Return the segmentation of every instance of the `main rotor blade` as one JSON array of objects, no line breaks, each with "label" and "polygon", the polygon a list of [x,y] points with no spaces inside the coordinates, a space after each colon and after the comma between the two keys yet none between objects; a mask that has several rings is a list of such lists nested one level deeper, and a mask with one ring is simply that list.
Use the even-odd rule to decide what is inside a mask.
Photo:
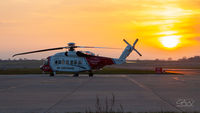
[{"label": "main rotor blade", "polygon": [[95,48],[108,49],[120,49],[122,48],[117,48],[105,47],[99,47],[87,46],[75,46],[78,48]]},{"label": "main rotor blade", "polygon": [[21,53],[15,54],[14,53],[13,57],[20,55],[22,55],[34,53],[48,51],[57,50],[65,48],[69,48],[67,47],[60,47],[56,48],[53,48],[40,50],[33,51]]}]

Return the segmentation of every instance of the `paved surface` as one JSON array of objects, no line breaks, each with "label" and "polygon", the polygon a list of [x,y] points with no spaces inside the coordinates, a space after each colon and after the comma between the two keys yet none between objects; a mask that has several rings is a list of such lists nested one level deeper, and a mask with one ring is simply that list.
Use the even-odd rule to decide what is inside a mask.
[{"label": "paved surface", "polygon": [[96,111],[97,107],[96,108],[98,97],[100,101],[101,107],[106,107],[106,99],[109,107],[114,94],[114,104],[113,111],[138,112],[167,111],[189,111],[191,112],[196,111],[200,111],[200,76],[196,75],[125,75],[121,75],[96,75],[92,79],[85,75],[81,75],[80,77],[76,78],[70,76],[62,75],[58,75],[54,77],[50,77],[47,75],[0,75],[0,113],[52,113],[75,112],[84,112],[87,110]]}]

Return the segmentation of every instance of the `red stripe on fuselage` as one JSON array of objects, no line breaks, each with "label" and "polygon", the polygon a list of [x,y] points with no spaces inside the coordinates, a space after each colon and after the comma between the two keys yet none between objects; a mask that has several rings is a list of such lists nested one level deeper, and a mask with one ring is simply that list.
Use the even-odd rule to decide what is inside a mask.
[{"label": "red stripe on fuselage", "polygon": [[44,64],[39,68],[45,72],[52,72],[52,69],[50,65],[50,59],[51,57],[46,58],[48,59],[48,64]]},{"label": "red stripe on fuselage", "polygon": [[107,65],[111,65],[114,64],[113,60],[111,58],[96,56],[87,56],[86,59],[92,70],[93,69],[98,69],[102,68]]}]

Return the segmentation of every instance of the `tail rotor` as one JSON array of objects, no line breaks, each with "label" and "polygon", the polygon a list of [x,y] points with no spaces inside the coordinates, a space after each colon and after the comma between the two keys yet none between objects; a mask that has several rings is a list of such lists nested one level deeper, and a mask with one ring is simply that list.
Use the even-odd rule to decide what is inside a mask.
[{"label": "tail rotor", "polygon": [[135,45],[136,45],[139,39],[135,39],[137,40],[133,43],[133,49],[139,56],[143,56],[142,55],[136,48],[135,50]]},{"label": "tail rotor", "polygon": [[136,43],[137,45],[138,40],[137,38],[133,44],[133,46],[124,39],[122,40],[128,45],[126,47],[119,58],[119,59],[124,60],[128,57],[133,50],[139,55],[142,56],[140,52],[136,49],[135,48]]}]

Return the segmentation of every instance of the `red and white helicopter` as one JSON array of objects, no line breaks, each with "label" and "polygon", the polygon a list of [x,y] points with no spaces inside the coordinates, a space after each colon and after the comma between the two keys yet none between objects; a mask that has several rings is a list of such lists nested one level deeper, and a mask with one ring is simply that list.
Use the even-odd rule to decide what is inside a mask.
[{"label": "red and white helicopter", "polygon": [[[135,46],[138,41],[138,38],[133,44],[133,46],[130,44],[124,39],[123,41],[127,44],[127,46],[124,50],[119,58],[111,58],[99,56],[95,56],[92,52],[88,51],[75,51],[75,48],[103,48],[105,47],[100,47],[80,46],[76,46],[75,43],[68,43],[68,46],[64,47],[53,48],[40,50],[28,52],[20,53],[13,55],[13,57],[16,56],[21,55],[34,53],[48,51],[64,49],[69,49],[69,50],[65,52],[61,52],[57,53],[54,55],[47,58],[42,66],[39,68],[45,72],[50,72],[50,76],[54,76],[56,73],[57,72],[72,72],[74,73],[73,77],[77,77],[79,76],[79,72],[85,72],[85,71],[89,72],[89,77],[92,77],[93,75],[92,70],[98,70],[102,68],[107,65],[117,64],[121,64],[126,62],[126,59],[133,50],[137,52],[140,56],[142,56],[135,48]],[[113,48],[108,48],[111,49]]]}]

